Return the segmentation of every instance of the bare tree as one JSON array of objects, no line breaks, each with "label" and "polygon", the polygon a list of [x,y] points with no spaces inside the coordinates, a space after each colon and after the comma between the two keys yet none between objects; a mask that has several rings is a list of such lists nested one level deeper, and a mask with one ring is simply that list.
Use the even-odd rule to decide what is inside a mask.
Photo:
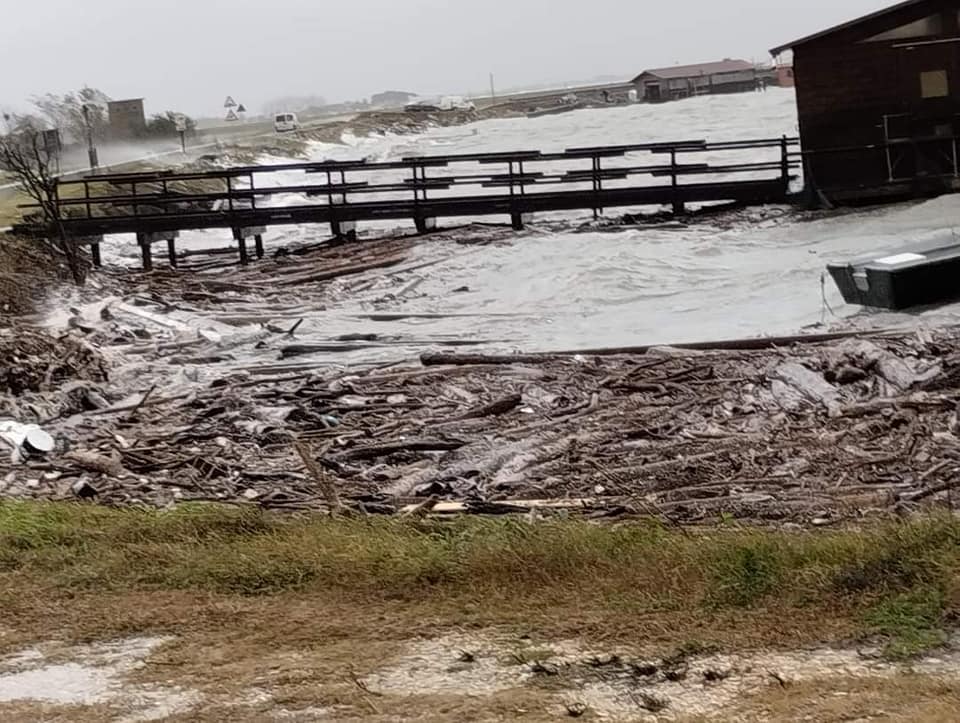
[{"label": "bare tree", "polygon": [[38,206],[44,225],[48,231],[46,241],[51,251],[66,261],[74,281],[79,285],[84,282],[84,270],[77,244],[69,239],[63,223],[58,193],[58,182],[54,171],[57,151],[45,138],[42,130],[28,120],[10,116],[3,116],[6,123],[5,133],[0,136],[0,169],[13,176],[19,186]]}]

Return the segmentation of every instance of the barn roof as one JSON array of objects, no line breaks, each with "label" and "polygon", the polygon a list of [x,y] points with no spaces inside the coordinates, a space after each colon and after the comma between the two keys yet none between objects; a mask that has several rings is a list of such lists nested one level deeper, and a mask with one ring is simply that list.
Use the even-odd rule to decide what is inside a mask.
[{"label": "barn roof", "polygon": [[746,61],[726,59],[722,61],[688,65],[678,65],[644,71],[633,82],[637,82],[643,75],[651,75],[665,80],[678,79],[713,74],[745,71],[754,69],[754,65]]},{"label": "barn roof", "polygon": [[776,47],[770,50],[771,55],[776,56],[783,52],[847,29],[852,28],[863,23],[869,22],[914,6],[924,4],[930,0],[907,0],[902,2],[832,27],[804,37],[786,44]]}]

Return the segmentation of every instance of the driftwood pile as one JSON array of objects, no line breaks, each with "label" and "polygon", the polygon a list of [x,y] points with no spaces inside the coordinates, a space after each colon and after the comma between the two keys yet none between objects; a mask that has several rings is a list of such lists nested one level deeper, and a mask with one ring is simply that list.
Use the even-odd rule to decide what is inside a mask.
[{"label": "driftwood pile", "polygon": [[960,479],[960,333],[948,330],[841,340],[768,349],[708,351],[657,349],[609,355],[424,355],[419,364],[354,371],[323,369],[265,377],[234,371],[184,390],[167,391],[161,386],[120,401],[107,382],[87,391],[86,401],[38,420],[59,442],[57,455],[15,466],[0,459],[0,485],[7,496],[42,498],[87,497],[110,505],[143,504],[162,506],[189,500],[221,501],[283,509],[328,509],[333,505],[370,513],[507,512],[566,509],[599,516],[652,515],[672,523],[712,522],[723,518],[822,525],[876,513],[903,513],[921,505],[953,506],[953,487]]},{"label": "driftwood pile", "polygon": [[[503,347],[503,340],[452,339],[458,354],[436,354],[447,342],[434,337],[394,339],[325,330],[334,317],[319,311],[368,293],[369,320],[417,317],[403,308],[430,266],[446,257],[417,255],[410,239],[397,238],[369,244],[294,246],[241,270],[226,253],[184,257],[180,270],[102,279],[121,295],[75,312],[68,332],[57,339],[17,325],[0,336],[0,419],[39,425],[57,441],[55,453],[21,460],[0,446],[0,494],[8,497],[92,500],[103,504],[164,506],[189,501],[215,501],[285,510],[331,510],[389,514],[564,512],[608,517],[651,516],[672,524],[710,522],[728,517],[755,522],[825,525],[870,514],[902,514],[923,505],[953,506],[953,488],[960,478],[960,330],[751,341],[686,349],[620,349],[578,354],[464,354],[478,344],[485,349]],[[417,363],[374,367],[334,366],[353,350],[379,360],[400,347],[432,350]],[[488,243],[498,235],[492,229],[476,227],[455,232],[460,243]],[[449,253],[474,253],[458,246]]]},{"label": "driftwood pile", "polygon": [[100,352],[80,337],[68,334],[55,338],[46,333],[21,327],[0,330],[0,393],[15,399],[27,392],[42,392],[60,389],[67,382],[86,381],[101,382],[107,380],[107,365]]}]

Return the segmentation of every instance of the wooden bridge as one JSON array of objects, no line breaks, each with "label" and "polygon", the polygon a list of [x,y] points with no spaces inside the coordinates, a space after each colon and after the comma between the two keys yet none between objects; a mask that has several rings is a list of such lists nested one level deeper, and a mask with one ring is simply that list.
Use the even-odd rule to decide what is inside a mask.
[{"label": "wooden bridge", "polygon": [[799,164],[796,137],[711,143],[704,140],[579,148],[553,153],[531,151],[406,157],[397,161],[331,161],[249,166],[192,173],[165,171],[91,176],[58,184],[57,207],[67,236],[91,244],[95,265],[100,262],[99,243],[105,234],[137,234],[145,269],[152,268],[152,244],[166,241],[171,264],[176,265],[176,237],[183,230],[230,228],[242,263],[248,263],[247,239],[254,239],[256,257],[263,257],[262,235],[267,226],[297,224],[330,224],[333,236],[353,238],[356,222],[409,219],[421,233],[433,228],[438,218],[508,215],[515,229],[521,229],[529,213],[591,209],[596,217],[606,208],[667,205],[680,214],[688,203],[737,202],[747,204],[782,202],[787,198],[793,171]]}]

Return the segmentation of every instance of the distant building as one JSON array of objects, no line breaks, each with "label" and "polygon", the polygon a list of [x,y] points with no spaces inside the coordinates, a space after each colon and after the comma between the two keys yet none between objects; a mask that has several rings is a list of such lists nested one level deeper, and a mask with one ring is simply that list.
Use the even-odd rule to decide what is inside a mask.
[{"label": "distant building", "polygon": [[808,186],[835,203],[927,195],[960,189],[958,138],[960,134],[960,67],[957,54],[960,41],[960,2],[956,0],[909,0],[772,49],[774,58],[792,50],[796,81],[799,127],[806,165],[805,176]]},{"label": "distant building", "polygon": [[795,87],[795,79],[793,66],[788,64],[779,64],[775,66],[775,73],[776,83],[779,87],[790,88]]},{"label": "distant building", "polygon": [[418,97],[418,94],[414,93],[398,91],[388,91],[371,96],[370,101],[371,105],[384,108],[395,107],[402,107],[406,105],[413,99]]},{"label": "distant building", "polygon": [[111,137],[119,139],[142,137],[146,130],[146,119],[143,98],[108,102],[108,114]]},{"label": "distant building", "polygon": [[684,98],[699,95],[745,92],[756,90],[759,83],[763,82],[762,74],[752,63],[741,60],[726,59],[722,61],[690,65],[679,65],[645,71],[631,81],[636,86],[640,98],[647,102],[659,102]]},{"label": "distant building", "polygon": [[486,108],[494,105],[511,106],[517,111],[526,112],[559,104],[565,96],[575,95],[581,105],[599,105],[634,102],[631,98],[631,92],[636,90],[634,85],[628,81],[584,85],[568,85],[558,88],[508,92],[499,93],[496,97],[479,95],[471,97],[477,108]]}]

